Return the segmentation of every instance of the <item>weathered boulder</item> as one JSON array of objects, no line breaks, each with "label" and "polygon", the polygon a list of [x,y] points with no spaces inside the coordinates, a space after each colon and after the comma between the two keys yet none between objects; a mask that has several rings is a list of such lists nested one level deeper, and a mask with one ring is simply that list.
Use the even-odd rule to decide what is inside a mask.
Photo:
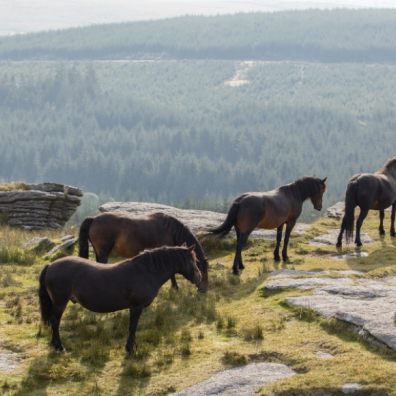
[{"label": "weathered boulder", "polygon": [[25,249],[36,253],[45,252],[46,252],[55,246],[55,243],[52,241],[47,237],[34,237],[26,243],[25,243],[24,247]]},{"label": "weathered boulder", "polygon": [[376,339],[396,351],[396,327],[394,322],[396,313],[396,276],[380,279],[372,279],[343,277],[341,278],[317,277],[323,275],[323,271],[319,271],[316,276],[308,276],[297,278],[286,275],[271,277],[265,288],[269,290],[297,288],[307,290],[313,290],[313,294],[288,298],[284,301],[289,305],[308,308],[326,317],[332,317],[352,324],[358,328],[362,336]]},{"label": "weathered boulder", "polygon": [[326,217],[331,218],[340,219],[343,217],[345,208],[345,204],[342,200],[341,202],[338,202],[335,204],[326,209],[325,216]]},{"label": "weathered boulder", "polygon": [[212,396],[229,395],[248,396],[252,395],[264,385],[272,383],[281,379],[293,376],[296,373],[290,368],[284,364],[272,363],[252,363],[245,366],[225,370],[216,374],[207,380],[190,387],[180,392],[172,394],[179,396],[199,396],[214,395]]},{"label": "weathered boulder", "polygon": [[61,228],[69,219],[79,205],[82,195],[82,191],[77,188],[61,184],[53,183],[44,183],[40,184],[19,184],[17,189],[0,189],[0,216],[3,222],[10,225],[31,229]]},{"label": "weathered boulder", "polygon": [[76,243],[78,239],[72,235],[67,235],[61,238],[61,243],[55,246],[50,250],[48,252],[48,256],[52,256],[56,254],[59,255],[63,255],[68,254],[71,249]]},{"label": "weathered boulder", "polygon": [[[99,207],[100,212],[126,212],[137,216],[146,214],[152,212],[162,212],[177,218],[185,224],[195,233],[205,232],[210,228],[216,227],[224,221],[226,214],[212,211],[202,210],[181,209],[166,205],[154,203],[134,202],[108,202]],[[256,230],[251,234],[254,237],[271,240],[275,240],[276,236],[276,230]],[[293,231],[293,234],[302,235],[309,226],[308,224],[301,223],[297,223]]]}]

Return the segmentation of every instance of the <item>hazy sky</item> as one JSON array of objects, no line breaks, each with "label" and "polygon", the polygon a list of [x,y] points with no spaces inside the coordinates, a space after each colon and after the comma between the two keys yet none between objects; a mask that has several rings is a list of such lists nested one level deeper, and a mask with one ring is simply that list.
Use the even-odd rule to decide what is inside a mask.
[{"label": "hazy sky", "polygon": [[248,0],[244,1],[238,0],[231,0],[227,1],[221,0],[0,0],[0,35],[34,31],[64,28],[94,24],[139,20],[154,19],[191,14],[211,15],[240,12],[257,11],[278,11],[290,9],[323,8],[336,8],[340,7],[357,8],[367,7],[374,8],[396,8],[396,0],[293,0]]}]

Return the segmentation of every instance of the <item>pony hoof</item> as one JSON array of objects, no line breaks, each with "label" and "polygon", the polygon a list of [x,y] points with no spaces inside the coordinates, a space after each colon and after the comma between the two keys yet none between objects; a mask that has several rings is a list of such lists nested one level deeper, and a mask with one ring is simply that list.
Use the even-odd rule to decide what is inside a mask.
[{"label": "pony hoof", "polygon": [[61,353],[66,352],[65,348],[61,345],[57,345],[55,346],[54,347],[55,351]]},{"label": "pony hoof", "polygon": [[356,247],[360,248],[361,247],[363,246],[362,242],[356,242]]},{"label": "pony hoof", "polygon": [[281,260],[280,256],[278,255],[279,256],[274,256],[274,261],[276,262],[280,262]]},{"label": "pony hoof", "polygon": [[342,248],[342,242],[339,242],[339,240],[336,244],[336,248]]},{"label": "pony hoof", "polygon": [[290,261],[289,260],[289,258],[290,257],[287,256],[283,257],[283,261],[286,262]]},{"label": "pony hoof", "polygon": [[239,270],[244,270],[245,268],[245,266],[244,265],[240,265],[239,268]]},{"label": "pony hoof", "polygon": [[379,233],[380,236],[385,236],[385,231],[384,230],[380,230]]},{"label": "pony hoof", "polygon": [[237,270],[233,270],[232,273],[233,275],[238,276],[239,276],[239,271]]},{"label": "pony hoof", "polygon": [[134,344],[131,346],[129,346],[128,343],[125,347],[126,352],[129,357],[133,356],[132,355],[136,354],[137,350],[137,346],[138,345]]}]

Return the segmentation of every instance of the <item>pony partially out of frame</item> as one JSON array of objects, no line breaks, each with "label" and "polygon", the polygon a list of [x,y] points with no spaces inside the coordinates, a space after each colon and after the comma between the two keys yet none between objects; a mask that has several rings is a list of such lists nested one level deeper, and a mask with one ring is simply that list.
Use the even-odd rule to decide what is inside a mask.
[{"label": "pony partially out of frame", "polygon": [[352,177],[349,182],[346,190],[345,201],[345,211],[337,241],[337,247],[341,249],[344,230],[347,244],[352,237],[354,228],[354,214],[356,205],[360,207],[360,212],[356,224],[356,228],[355,243],[358,247],[362,246],[361,237],[360,233],[363,222],[370,210],[378,210],[380,219],[379,232],[381,236],[386,235],[383,224],[385,213],[385,209],[392,206],[390,233],[392,237],[396,237],[395,228],[396,196],[396,156],[386,162],[386,164],[379,170],[373,173],[364,173],[358,174]]}]

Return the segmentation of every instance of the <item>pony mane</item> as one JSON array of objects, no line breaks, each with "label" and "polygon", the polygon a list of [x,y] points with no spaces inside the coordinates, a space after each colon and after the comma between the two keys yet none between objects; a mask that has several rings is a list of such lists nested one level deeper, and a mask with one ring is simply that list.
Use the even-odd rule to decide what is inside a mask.
[{"label": "pony mane", "polygon": [[296,180],[292,185],[294,185],[298,188],[300,193],[304,198],[309,197],[311,197],[320,192],[322,187],[325,186],[325,185],[321,179],[316,177],[303,177],[301,178]]},{"label": "pony mane", "polygon": [[141,262],[144,258],[145,262],[143,268],[147,268],[148,271],[153,270],[157,271],[163,265],[165,261],[169,261],[170,256],[172,263],[177,263],[182,260],[184,257],[184,253],[188,252],[187,248],[179,246],[172,247],[168,246],[163,246],[158,248],[148,249],[143,251],[133,258],[126,261],[130,261]]},{"label": "pony mane", "polygon": [[174,237],[174,241],[177,245],[181,245],[186,242],[187,246],[195,245],[195,250],[197,257],[197,264],[200,269],[207,272],[208,266],[208,262],[200,243],[189,228],[179,220],[172,216],[165,214],[161,212],[157,212],[151,216],[161,220],[167,229],[171,230]]},{"label": "pony mane", "polygon": [[392,168],[396,166],[396,157],[392,157],[394,158],[389,159],[385,164],[383,167],[383,170],[390,170],[390,168]]}]

